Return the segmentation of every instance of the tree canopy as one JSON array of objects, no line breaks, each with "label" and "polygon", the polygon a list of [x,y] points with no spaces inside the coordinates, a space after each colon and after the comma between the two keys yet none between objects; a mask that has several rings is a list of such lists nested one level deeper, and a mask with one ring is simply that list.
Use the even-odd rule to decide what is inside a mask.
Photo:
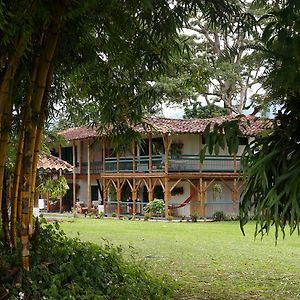
[{"label": "tree canopy", "polygon": [[[213,0],[208,2],[203,0],[191,1],[182,0],[171,3],[167,0],[119,1],[75,1],[71,0],[53,1],[22,0],[22,1],[2,1],[0,8],[0,28],[1,32],[0,53],[0,207],[4,240],[6,246],[22,253],[22,265],[25,270],[29,270],[29,241],[32,225],[32,213],[35,196],[37,166],[44,124],[48,113],[67,105],[73,109],[80,118],[86,115],[89,123],[101,120],[105,124],[112,124],[121,131],[127,121],[138,122],[145,110],[155,98],[150,83],[154,76],[164,71],[170,60],[173,51],[181,51],[177,31],[199,7],[206,19],[214,23],[227,24],[230,15],[239,13],[238,7],[229,0]],[[17,154],[15,159],[11,187],[11,217],[8,216],[7,190],[8,186],[5,173],[9,141],[13,136],[17,141]],[[64,104],[63,99],[69,100]]]}]

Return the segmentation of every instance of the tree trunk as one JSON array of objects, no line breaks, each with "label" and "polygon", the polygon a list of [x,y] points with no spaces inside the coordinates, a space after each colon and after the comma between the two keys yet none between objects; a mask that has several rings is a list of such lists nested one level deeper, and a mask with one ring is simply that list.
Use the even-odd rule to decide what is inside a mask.
[{"label": "tree trunk", "polygon": [[24,177],[23,180],[21,198],[22,196],[22,224],[21,228],[22,254],[22,263],[24,270],[29,270],[29,236],[31,228],[30,223],[30,218],[32,214],[31,210],[32,206],[32,187],[34,182],[32,176],[37,166],[34,163],[34,151],[36,147],[36,143],[39,144],[37,133],[37,122],[41,117],[41,105],[44,98],[45,90],[51,64],[53,60],[57,45],[58,36],[61,23],[61,16],[63,12],[62,8],[59,8],[58,14],[54,16],[46,32],[45,32],[38,69],[35,92],[33,95],[31,103],[31,109],[28,110],[28,114],[25,118],[24,152],[22,165]]}]

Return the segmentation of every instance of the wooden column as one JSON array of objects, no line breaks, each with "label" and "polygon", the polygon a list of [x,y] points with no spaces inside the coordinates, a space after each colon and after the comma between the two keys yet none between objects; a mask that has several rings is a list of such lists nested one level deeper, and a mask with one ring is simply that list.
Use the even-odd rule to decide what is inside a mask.
[{"label": "wooden column", "polygon": [[237,194],[238,191],[237,186],[237,180],[235,177],[233,182],[232,197],[233,207],[233,211],[234,213],[236,211],[237,197],[238,199]]},{"label": "wooden column", "polygon": [[164,193],[165,209],[165,217],[168,217],[169,215],[169,210],[168,208],[170,197],[169,181],[168,177],[165,177],[165,188]]},{"label": "wooden column", "polygon": [[168,156],[169,152],[169,138],[168,134],[165,134],[164,137],[163,142],[164,140],[165,156],[165,173],[168,174],[169,166],[169,160]]},{"label": "wooden column", "polygon": [[106,204],[107,194],[106,181],[104,178],[102,182],[103,182],[102,192],[103,198],[103,199],[104,213],[106,213]]},{"label": "wooden column", "polygon": [[234,173],[236,176],[237,172],[237,164],[236,155],[235,153],[233,157],[234,169]]},{"label": "wooden column", "polygon": [[102,140],[102,172],[105,173],[105,166],[106,150],[106,141],[104,137]]},{"label": "wooden column", "polygon": [[153,200],[154,186],[153,188],[152,180],[153,179],[149,178],[148,185],[148,198],[149,202]]},{"label": "wooden column", "polygon": [[132,143],[132,153],[133,169],[133,173],[136,173],[136,144],[134,140]]},{"label": "wooden column", "polygon": [[118,151],[117,156],[117,173],[121,172],[120,171],[120,154]]},{"label": "wooden column", "polygon": [[75,212],[76,204],[76,154],[75,141],[73,141],[72,149],[73,161],[73,209]]},{"label": "wooden column", "polygon": [[204,218],[205,217],[204,208],[204,199],[203,184],[203,180],[201,177],[199,180],[199,184],[198,197],[200,204],[200,217]]},{"label": "wooden column", "polygon": [[[199,138],[199,150],[200,150],[199,152],[200,154],[203,148],[203,140],[202,133],[200,133]],[[203,164],[201,161],[199,164],[199,172],[201,173],[203,168]]]},{"label": "wooden column", "polygon": [[206,208],[205,203],[207,196],[207,187],[208,189],[207,184],[207,183],[205,180],[204,184],[203,193],[203,205],[204,203],[203,209],[203,213],[205,217],[206,215]]},{"label": "wooden column", "polygon": [[79,141],[78,145],[79,159],[79,173],[82,174],[83,170],[82,164],[83,160],[83,141]]},{"label": "wooden column", "polygon": [[152,156],[153,158],[152,147],[152,133],[150,133],[152,132],[148,133],[148,137],[149,143],[148,148],[149,146],[148,150],[149,148],[149,173],[152,174],[153,167]]},{"label": "wooden column", "polygon": [[88,141],[87,150],[87,184],[88,188],[87,193],[88,207],[88,211],[92,210],[91,209],[91,184],[90,171],[91,167],[90,160],[90,141]]},{"label": "wooden column", "polygon": [[136,215],[136,208],[137,192],[136,179],[133,179],[132,192],[132,197],[133,205],[132,214],[135,215]]},{"label": "wooden column", "polygon": [[116,191],[117,195],[117,215],[120,216],[121,209],[120,204],[121,198],[121,194],[120,181],[118,178],[117,183],[117,187]]},{"label": "wooden column", "polygon": [[[59,198],[60,204],[60,213],[62,213],[62,206],[63,198],[61,194]],[[59,150],[58,148],[59,152],[59,158],[62,159],[62,149],[60,144],[59,146]],[[60,178],[62,175],[62,171],[60,168],[59,173]]]}]

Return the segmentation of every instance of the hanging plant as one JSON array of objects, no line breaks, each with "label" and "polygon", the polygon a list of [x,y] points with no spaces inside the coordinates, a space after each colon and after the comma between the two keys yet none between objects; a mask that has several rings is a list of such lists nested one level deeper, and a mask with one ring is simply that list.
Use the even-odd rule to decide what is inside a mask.
[{"label": "hanging plant", "polygon": [[218,199],[219,201],[221,198],[221,194],[222,196],[223,189],[221,184],[214,184],[212,188],[213,190],[213,199],[216,200]]},{"label": "hanging plant", "polygon": [[64,176],[61,176],[55,179],[50,176],[45,176],[41,178],[37,187],[37,191],[40,193],[49,193],[50,198],[54,198],[55,199],[59,197],[60,196],[64,196],[69,188],[68,184]]}]

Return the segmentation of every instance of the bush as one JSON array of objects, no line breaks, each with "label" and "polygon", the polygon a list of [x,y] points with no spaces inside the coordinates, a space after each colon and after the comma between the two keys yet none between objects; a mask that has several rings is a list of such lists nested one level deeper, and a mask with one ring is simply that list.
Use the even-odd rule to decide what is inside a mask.
[{"label": "bush", "polygon": [[155,199],[151,201],[143,208],[144,212],[154,216],[161,216],[164,210],[165,204],[163,200],[161,199],[156,199],[155,197]]},{"label": "bush", "polygon": [[101,247],[91,243],[81,242],[80,240],[68,238],[59,227],[58,223],[45,225],[41,228],[38,240],[32,243],[31,260],[31,271],[23,274],[23,282],[22,286],[17,288],[13,278],[5,278],[8,273],[16,267],[19,269],[21,264],[17,256],[15,257],[7,253],[1,253],[0,276],[0,281],[9,292],[9,299],[20,299],[20,295],[24,294],[24,299],[162,299],[171,298],[174,287],[162,278],[156,275],[155,276],[145,271],[145,267],[136,264],[132,262],[126,262],[122,256],[122,248],[107,244]]},{"label": "bush", "polygon": [[215,211],[212,216],[213,220],[216,221],[223,221],[227,220],[226,215],[223,211]]},{"label": "bush", "polygon": [[199,217],[199,213],[197,212],[195,212],[190,215],[192,222],[197,222],[197,221]]}]

